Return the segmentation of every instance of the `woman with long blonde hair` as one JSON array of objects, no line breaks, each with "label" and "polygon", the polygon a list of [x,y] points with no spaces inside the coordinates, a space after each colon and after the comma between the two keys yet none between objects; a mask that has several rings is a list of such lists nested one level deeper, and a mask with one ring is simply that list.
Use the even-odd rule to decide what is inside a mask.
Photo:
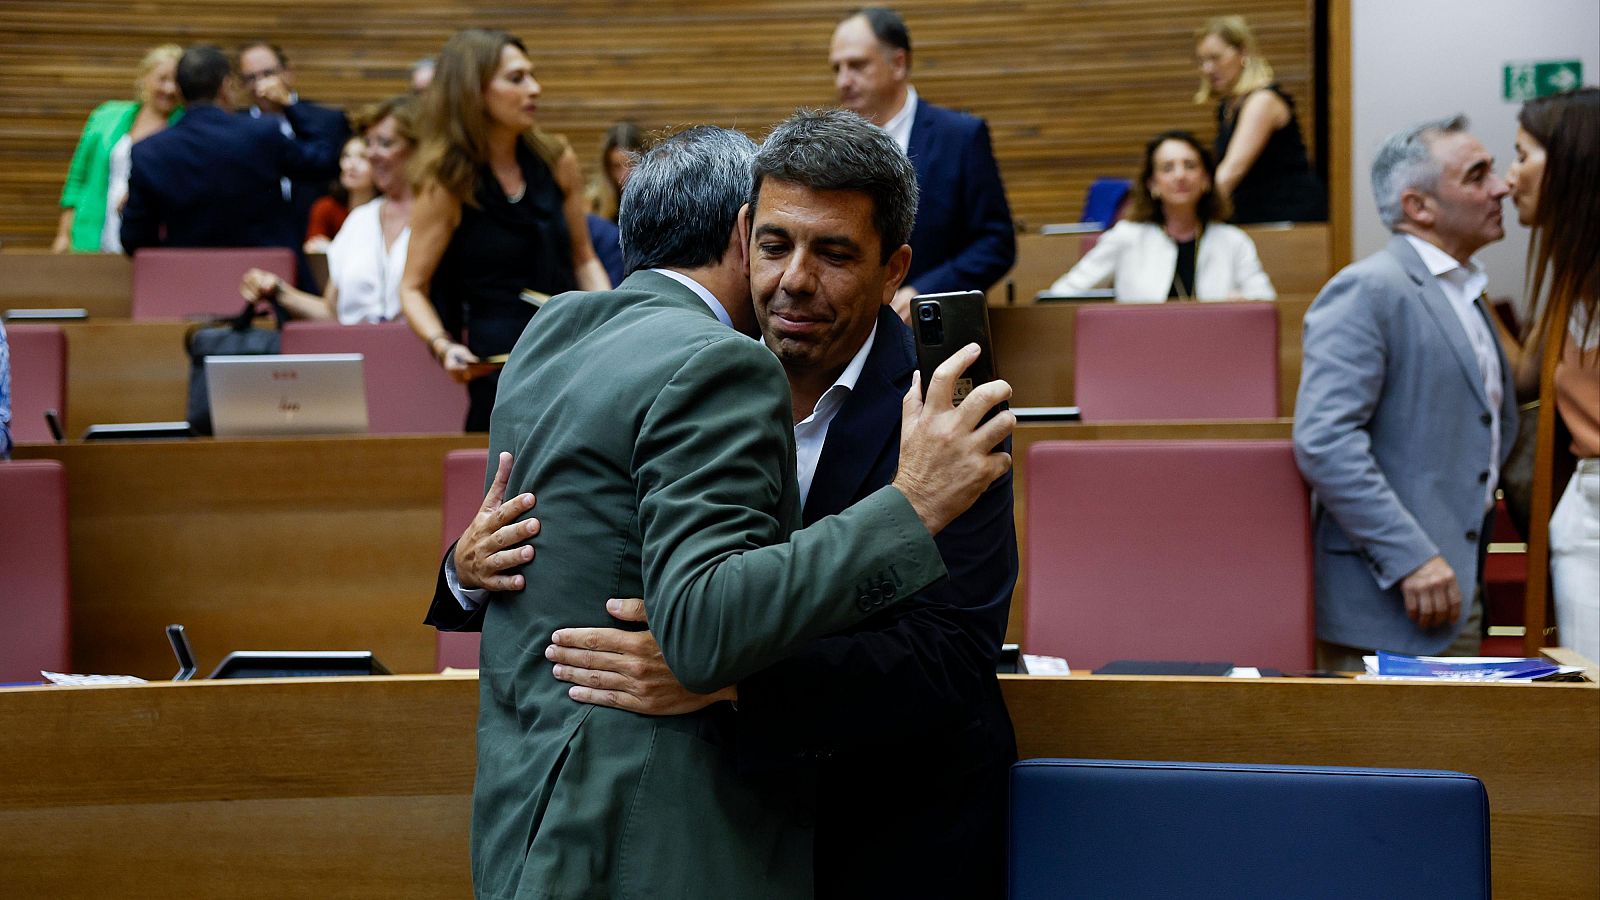
[{"label": "woman with long blonde hair", "polygon": [[[1530,101],[1520,111],[1514,158],[1506,179],[1521,223],[1531,228],[1528,277],[1532,310],[1517,368],[1518,389],[1529,394],[1537,384],[1540,402],[1529,535],[1529,596],[1541,609],[1547,581],[1554,598],[1559,644],[1600,661],[1600,308],[1600,148],[1600,88],[1590,87]],[[1567,467],[1555,464],[1566,448],[1576,459],[1573,473],[1563,490],[1555,475]],[[1571,435],[1569,448],[1557,445],[1558,423]]]},{"label": "woman with long blonde hair", "polygon": [[401,284],[401,304],[409,324],[448,373],[467,384],[470,400],[466,431],[487,431],[497,386],[499,358],[508,353],[543,299],[572,289],[604,290],[611,284],[592,247],[585,222],[586,200],[576,156],[563,139],[534,129],[541,91],[523,42],[505,32],[469,28],[452,36],[438,58],[433,83],[423,97],[420,144],[412,161],[414,193],[409,251]]},{"label": "woman with long blonde hair", "polygon": [[1235,224],[1275,221],[1326,221],[1327,215],[1326,193],[1320,179],[1312,171],[1291,96],[1281,89],[1271,67],[1257,49],[1255,38],[1244,18],[1232,15],[1212,18],[1196,32],[1196,60],[1202,76],[1195,103],[1217,102],[1216,188],[1233,202]]},{"label": "woman with long blonde hair", "polygon": [[160,131],[178,120],[183,112],[174,73],[183,49],[175,44],[163,44],[152,49],[143,56],[134,82],[137,100],[111,100],[100,105],[89,116],[71,162],[61,198],[58,231],[52,245],[53,252],[122,252],[120,233],[121,210],[127,194],[132,144]]}]

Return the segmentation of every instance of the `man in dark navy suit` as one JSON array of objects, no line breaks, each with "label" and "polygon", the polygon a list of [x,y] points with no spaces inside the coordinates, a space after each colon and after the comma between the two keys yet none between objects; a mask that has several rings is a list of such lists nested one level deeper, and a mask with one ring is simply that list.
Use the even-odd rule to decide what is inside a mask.
[{"label": "man in dark navy suit", "polygon": [[[796,655],[736,684],[738,766],[751,773],[793,768],[794,777],[816,778],[814,871],[817,897],[987,898],[1003,894],[1007,773],[1016,756],[1014,734],[994,673],[1018,569],[1011,477],[1007,472],[935,539],[949,578],[842,633],[817,640]],[[782,147],[763,149],[755,169],[769,184],[755,204],[750,250],[751,288],[764,339],[782,362],[790,384],[805,524],[839,512],[891,481],[899,461],[899,411],[916,366],[911,332],[885,303],[881,285],[899,280],[907,248],[880,253],[871,199],[840,186],[844,165],[812,146],[804,160]],[[668,670],[649,631],[564,627],[553,636],[554,676],[573,683],[573,699],[653,715],[675,715],[700,709],[718,697],[688,693]],[[492,491],[481,514],[462,539],[455,577],[470,587],[516,584],[487,560],[526,561],[528,526],[528,495],[503,503]],[[441,575],[429,621],[444,627],[476,625]],[[646,624],[644,602],[623,598],[608,605],[623,622]]]},{"label": "man in dark navy suit", "polygon": [[918,293],[937,293],[962,290],[987,290],[1010,270],[1015,260],[1015,238],[1011,215],[986,123],[980,118],[940,107],[921,99],[908,80],[911,63],[911,44],[908,29],[898,13],[884,7],[868,7],[844,19],[835,29],[829,53],[840,104],[885,129],[913,161],[922,195],[910,243],[914,254],[906,281],[894,299],[895,310],[909,323],[909,300]]},{"label": "man in dark navy suit", "polygon": [[[337,158],[337,146],[330,157],[327,146],[313,139],[293,140],[283,135],[274,123],[235,116],[218,104],[231,70],[227,56],[215,46],[200,45],[187,49],[178,62],[176,78],[188,111],[178,123],[133,145],[129,191],[120,235],[126,253],[153,246],[209,247],[283,246],[298,250],[303,240],[303,224],[297,229],[280,186],[281,176],[329,177],[328,160]],[[292,106],[286,113],[292,118],[297,114]]]},{"label": "man in dark navy suit", "polygon": [[237,56],[239,77],[252,105],[240,114],[274,122],[287,137],[316,143],[332,150],[325,162],[326,171],[310,177],[284,178],[281,184],[289,199],[293,221],[297,224],[303,240],[312,204],[328,192],[332,179],[338,176],[338,155],[350,135],[348,122],[343,112],[301,99],[294,89],[294,73],[282,48],[261,39],[241,46]]}]

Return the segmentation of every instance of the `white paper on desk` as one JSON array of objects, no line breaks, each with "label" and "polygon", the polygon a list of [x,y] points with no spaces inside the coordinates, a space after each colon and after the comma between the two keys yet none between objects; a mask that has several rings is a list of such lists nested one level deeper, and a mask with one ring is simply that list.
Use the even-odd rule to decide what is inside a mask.
[{"label": "white paper on desk", "polygon": [[1238,667],[1236,666],[1228,673],[1228,677],[1239,678],[1249,678],[1258,679],[1262,677],[1258,667]]},{"label": "white paper on desk", "polygon": [[146,680],[135,676],[127,675],[93,675],[57,673],[41,670],[41,675],[52,684],[73,686],[78,685],[120,685],[147,684]]},{"label": "white paper on desk", "polygon": [[1065,659],[1051,656],[1023,654],[1023,659],[1028,675],[1070,675],[1070,669]]}]

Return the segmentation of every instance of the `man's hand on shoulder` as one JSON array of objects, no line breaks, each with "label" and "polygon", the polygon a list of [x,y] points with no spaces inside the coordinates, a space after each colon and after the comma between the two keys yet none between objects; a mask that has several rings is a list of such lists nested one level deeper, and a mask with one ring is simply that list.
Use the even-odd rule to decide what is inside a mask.
[{"label": "man's hand on shoulder", "polygon": [[533,494],[522,494],[502,502],[508,483],[512,460],[511,453],[503,452],[498,457],[496,474],[478,512],[455,545],[453,560],[460,585],[468,589],[485,588],[494,591],[520,590],[525,584],[524,577],[512,571],[532,561],[536,550],[526,542],[539,533],[540,523],[535,517],[519,522],[517,518],[534,507],[536,500]]},{"label": "man's hand on shoulder", "polygon": [[994,406],[1011,398],[1011,386],[999,379],[977,387],[957,406],[952,402],[955,380],[978,358],[979,348],[972,343],[950,357],[935,370],[924,400],[920,385],[920,373],[914,374],[911,388],[903,399],[899,467],[892,483],[908,500],[929,532],[935,535],[972,505],[985,490],[1011,467],[1011,454],[994,450],[1013,432],[1016,416],[1006,409],[980,425],[980,421]]},{"label": "man's hand on shoulder", "polygon": [[[694,712],[721,700],[737,700],[736,685],[711,694],[694,694],[681,685],[665,663],[659,646],[650,631],[628,631],[606,628],[570,628],[554,631],[551,645],[546,648],[545,657],[554,663],[553,676],[574,685],[567,693],[573,700],[649,715],[679,715]],[[618,621],[644,623],[646,618],[642,599],[609,599],[607,609]]]},{"label": "man's hand on shoulder", "polygon": [[1460,614],[1462,599],[1460,587],[1454,571],[1442,556],[1434,556],[1403,579],[1400,585],[1405,602],[1407,616],[1421,628],[1427,629],[1453,623]]}]

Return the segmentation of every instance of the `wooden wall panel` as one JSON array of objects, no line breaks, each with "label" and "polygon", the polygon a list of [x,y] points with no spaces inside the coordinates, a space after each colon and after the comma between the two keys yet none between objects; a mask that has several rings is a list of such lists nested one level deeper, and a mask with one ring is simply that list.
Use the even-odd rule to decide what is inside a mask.
[{"label": "wooden wall panel", "polygon": [[[155,0],[132,5],[118,0],[8,0],[0,10],[0,240],[9,247],[46,246],[54,230],[60,186],[85,116],[102,100],[129,96],[134,67],[145,49],[158,43],[212,41],[226,47],[263,35],[286,47],[305,98],[348,106],[373,101],[403,89],[410,62],[433,52],[457,27],[505,27],[528,40],[544,88],[543,123],[572,139],[587,170],[595,164],[601,131],[621,117],[655,128],[706,121],[743,128],[757,135],[798,105],[828,105],[833,97],[826,57],[832,26],[851,4],[810,0],[701,0],[672,4],[578,0],[527,5],[350,0],[334,5],[308,0]],[[987,117],[1016,217],[1029,227],[1077,218],[1085,187],[1097,175],[1131,175],[1142,143],[1161,128],[1187,127],[1211,140],[1211,110],[1190,103],[1197,79],[1192,63],[1192,30],[1207,16],[1236,11],[1249,17],[1286,88],[1298,98],[1306,136],[1313,134],[1311,0],[1238,0],[1226,4],[1189,0],[1080,0],[1071,3],[1022,0],[908,0],[898,4],[911,29],[915,53],[914,82],[927,99]]]}]

